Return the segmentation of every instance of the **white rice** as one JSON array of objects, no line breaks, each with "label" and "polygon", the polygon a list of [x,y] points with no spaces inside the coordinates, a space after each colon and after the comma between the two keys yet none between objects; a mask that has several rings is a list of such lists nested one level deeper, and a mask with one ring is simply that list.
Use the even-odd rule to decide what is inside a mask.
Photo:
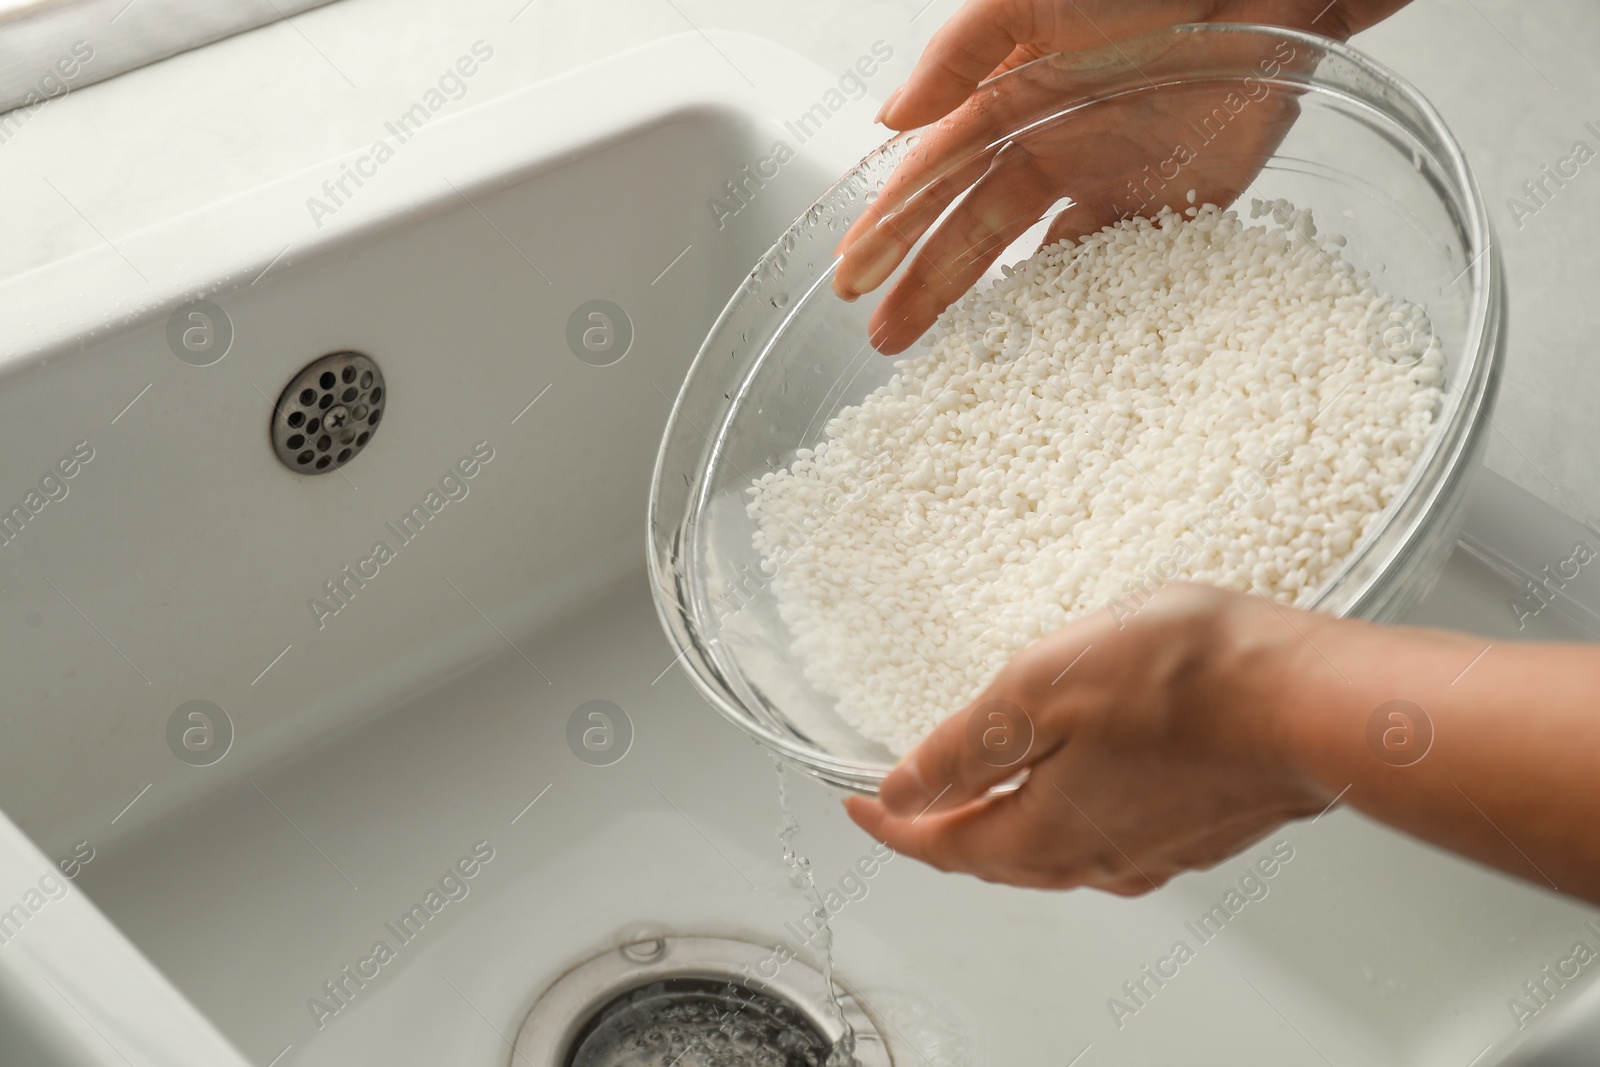
[{"label": "white rice", "polygon": [[829,422],[825,440],[751,488],[756,549],[777,566],[771,588],[809,679],[860,732],[900,754],[976,696],[1015,652],[1077,617],[1107,607],[1124,620],[1165,580],[1192,580],[1305,605],[1338,569],[1408,478],[1430,431],[1441,394],[1443,357],[1418,308],[1380,295],[1339,253],[1343,240],[1319,238],[1309,215],[1280,201],[1255,205],[1274,225],[1251,225],[1212,205],[1122,222],[1078,242],[1053,244],[946,311],[932,330],[929,350],[897,361],[893,380]]}]

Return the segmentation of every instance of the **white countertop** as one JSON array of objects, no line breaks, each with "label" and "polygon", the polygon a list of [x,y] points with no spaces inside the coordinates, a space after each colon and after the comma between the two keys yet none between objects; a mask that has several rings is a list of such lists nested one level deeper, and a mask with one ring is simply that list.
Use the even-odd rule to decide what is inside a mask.
[{"label": "white countertop", "polygon": [[[293,172],[374,140],[480,40],[494,51],[448,107],[459,110],[662,36],[713,27],[741,30],[777,40],[828,69],[844,70],[881,38],[895,53],[870,88],[879,97],[905,77],[925,40],[958,4],[949,0],[890,0],[814,0],[785,4],[736,0],[344,0],[80,90],[45,104],[0,143],[0,201],[6,205],[5,241],[0,242],[0,302],[6,280]],[[1591,61],[1600,37],[1600,6],[1589,0],[1555,0],[1535,6],[1508,0],[1416,0],[1409,9],[1354,42],[1413,82],[1434,101],[1467,150],[1501,241],[1511,289],[1509,360],[1489,450],[1489,466],[1583,521],[1600,521],[1600,469],[1589,461],[1600,445],[1600,422],[1589,415],[1600,392],[1600,361],[1589,349],[1600,328],[1600,303],[1590,295],[1600,277],[1600,158],[1584,166],[1533,215],[1516,219],[1507,200],[1569,153],[1578,139],[1600,153],[1600,66]],[[707,63],[726,62],[707,42]],[[764,71],[740,72],[757,83]]]}]

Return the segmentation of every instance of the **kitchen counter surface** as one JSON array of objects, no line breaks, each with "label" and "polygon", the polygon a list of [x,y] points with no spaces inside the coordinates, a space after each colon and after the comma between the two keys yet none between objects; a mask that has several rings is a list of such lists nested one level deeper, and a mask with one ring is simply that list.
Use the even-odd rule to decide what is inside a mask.
[{"label": "kitchen counter surface", "polygon": [[[29,314],[6,300],[8,281],[285,175],[311,170],[332,156],[376,141],[400,115],[439,91],[440,79],[469,56],[472,75],[450,79],[439,114],[466,108],[660,37],[715,28],[744,31],[779,41],[827,69],[843,71],[879,43],[893,54],[868,86],[880,98],[905,77],[921,47],[957,4],[947,0],[815,0],[789,4],[732,0],[344,0],[73,92],[0,123],[0,200],[6,207],[0,254],[0,304],[10,316]],[[1489,467],[1583,521],[1600,521],[1600,422],[1589,415],[1600,392],[1600,357],[1591,351],[1600,327],[1600,302],[1590,297],[1600,276],[1600,68],[1589,59],[1600,40],[1600,5],[1584,0],[1528,5],[1511,0],[1416,0],[1409,9],[1354,41],[1429,95],[1464,145],[1486,197],[1507,266],[1511,303],[1509,361],[1489,446]],[[1574,175],[1536,200],[1523,187],[1573,157],[1578,141],[1589,149]],[[728,62],[707,38],[706,62]],[[739,71],[756,84],[765,71]]]}]

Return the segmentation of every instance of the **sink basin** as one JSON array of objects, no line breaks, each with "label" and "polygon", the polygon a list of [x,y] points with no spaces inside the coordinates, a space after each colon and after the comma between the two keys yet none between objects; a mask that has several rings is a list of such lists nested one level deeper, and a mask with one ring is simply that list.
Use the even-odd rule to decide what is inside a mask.
[{"label": "sink basin", "polygon": [[[644,570],[644,512],[654,450],[693,352],[744,271],[817,193],[870,147],[871,100],[826,104],[838,79],[767,41],[689,34],[440,120],[328,218],[305,206],[345,159],[8,282],[6,297],[36,314],[0,323],[0,489],[30,511],[5,543],[0,635],[10,714],[0,761],[4,891],[89,848],[65,898],[0,949],[0,1028],[57,1033],[63,1063],[216,1064],[296,1065],[511,1063],[517,1031],[540,993],[578,964],[639,938],[673,935],[789,943],[811,963],[806,900],[789,884],[778,845],[775,771],[762,752],[699,700],[656,623]],[[844,881],[874,849],[821,783],[790,781],[802,847],[836,902],[837,978],[858,996],[899,1064],[1343,1064],[1457,1067],[1497,1062],[1521,1037],[1506,1002],[1590,933],[1593,909],[1456,859],[1339,810],[1290,826],[1246,854],[1139,900],[999,888],[894,859]],[[339,471],[308,477],[279,464],[268,432],[279,390],[311,360],[351,350],[379,363],[389,390],[382,427]],[[1414,619],[1506,637],[1579,635],[1555,610],[1517,631],[1510,573],[1460,549]],[[1224,904],[1248,867],[1272,855],[1274,875],[1237,911]],[[191,325],[232,333],[224,354],[177,350]],[[100,1034],[49,1020],[119,1017],[136,1019]],[[802,146],[786,124],[823,108]],[[63,1007],[44,1004],[41,974],[55,976]],[[390,532],[424,506],[411,537]],[[393,558],[364,570],[381,539]],[[49,475],[36,513],[23,501]],[[775,165],[779,138],[800,151]]]}]

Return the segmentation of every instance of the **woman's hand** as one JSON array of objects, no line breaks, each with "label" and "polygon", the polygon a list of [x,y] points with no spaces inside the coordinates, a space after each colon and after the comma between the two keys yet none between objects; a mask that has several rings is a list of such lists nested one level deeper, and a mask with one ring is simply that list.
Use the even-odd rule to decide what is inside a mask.
[{"label": "woman's hand", "polygon": [[[879,800],[851,797],[846,809],[868,833],[939,868],[1032,888],[1089,886],[1127,895],[1150,891],[1183,870],[1213,866],[1287,820],[1318,813],[1336,801],[1406,832],[1539,885],[1600,903],[1600,757],[1600,646],[1523,643],[1335,618],[1209,587],[1168,583],[1140,603],[1128,601],[1079,621],[1023,650],[974,703],[936,728],[884,781]],[[1024,770],[1027,775],[1016,792],[989,796],[989,789]]]},{"label": "woman's hand", "polygon": [[[892,94],[879,118],[893,129],[909,129],[935,122],[840,242],[834,290],[848,300],[877,288],[954,201],[961,201],[930,237],[874,314],[869,329],[875,347],[888,354],[904,350],[984,273],[1006,246],[1042,218],[1053,217],[1044,243],[1082,236],[1126,216],[1187,208],[1190,189],[1199,203],[1229,204],[1248,186],[1298,114],[1294,94],[1269,83],[1280,71],[1315,64],[1310,48],[1248,37],[1137,38],[1139,34],[1186,22],[1265,22],[1342,38],[1401,5],[1401,0],[1073,0],[971,0],[936,34],[907,82]],[[998,146],[1005,133],[1052,114],[1071,101],[1129,82],[1154,84],[1165,73],[1198,65],[1234,71],[1234,82],[1127,94],[1021,140]],[[979,90],[980,83],[1040,57],[1067,53]]]},{"label": "woman's hand", "polygon": [[[942,723],[883,783],[879,801],[851,797],[848,812],[871,835],[940,869],[965,871],[991,881],[1050,888],[1089,886],[1127,895],[1145,893],[1185,870],[1212,866],[1290,819],[1319,813],[1333,797],[1282,759],[1274,696],[1284,685],[1342,684],[1295,629],[1288,610],[1256,597],[1193,585],[1167,585],[1135,612],[1104,610],[1035,643],[1017,656],[971,706]],[[985,798],[986,790],[1025,769],[1028,776],[1015,792]]]}]

